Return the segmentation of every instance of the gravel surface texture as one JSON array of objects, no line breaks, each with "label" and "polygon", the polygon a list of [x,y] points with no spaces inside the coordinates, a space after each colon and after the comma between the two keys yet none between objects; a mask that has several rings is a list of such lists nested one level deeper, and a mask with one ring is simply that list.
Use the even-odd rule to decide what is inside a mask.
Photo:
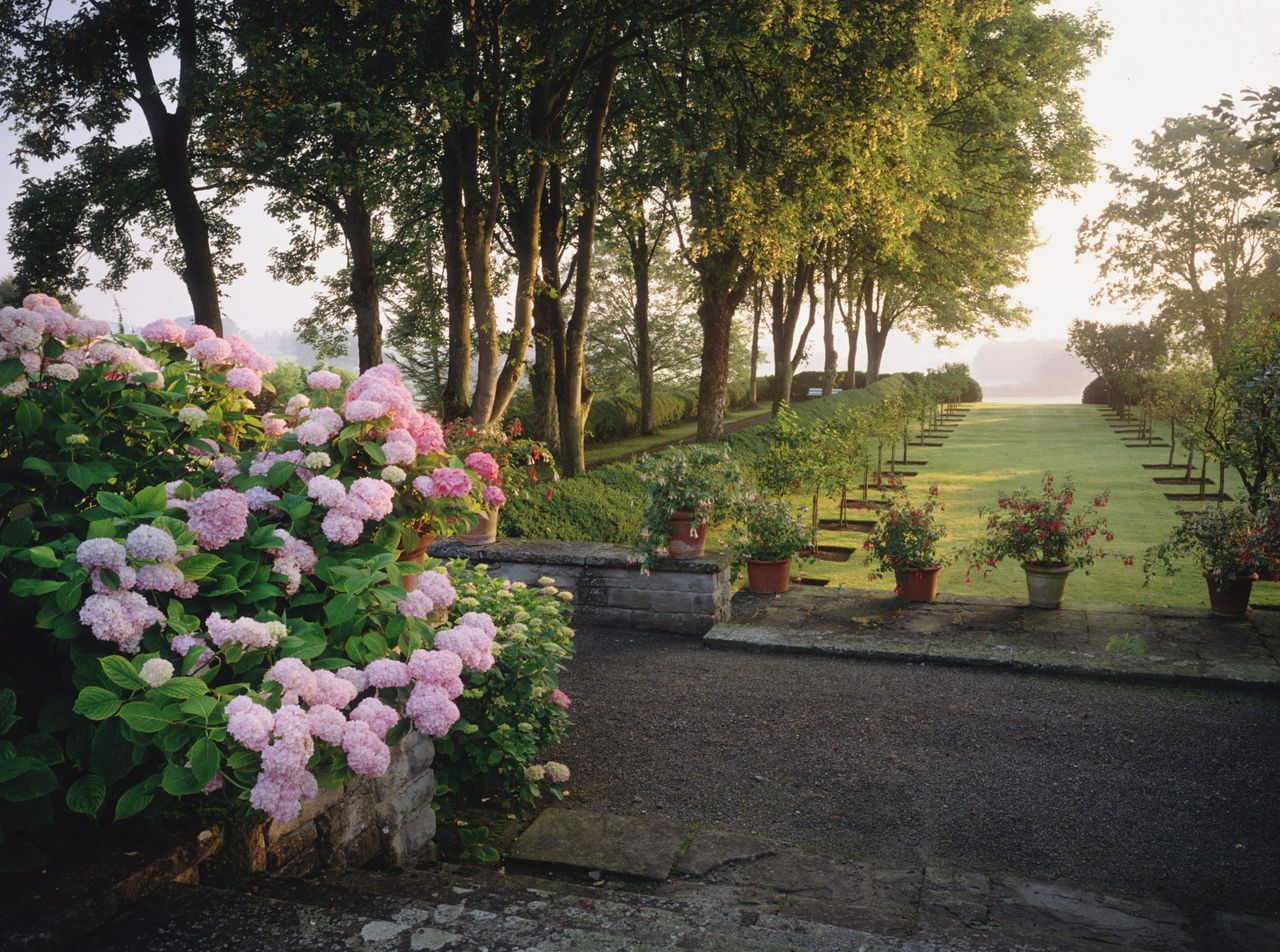
[{"label": "gravel surface texture", "polygon": [[593,810],[648,814],[762,835],[889,868],[924,863],[1046,880],[1123,894],[1160,896],[1185,907],[1280,915],[1280,697],[1237,691],[1216,692],[1055,678],[1017,673],[706,649],[696,640],[644,633],[587,630],[578,635],[578,653],[561,680],[573,700],[574,734],[554,755],[574,769],[573,803]]}]

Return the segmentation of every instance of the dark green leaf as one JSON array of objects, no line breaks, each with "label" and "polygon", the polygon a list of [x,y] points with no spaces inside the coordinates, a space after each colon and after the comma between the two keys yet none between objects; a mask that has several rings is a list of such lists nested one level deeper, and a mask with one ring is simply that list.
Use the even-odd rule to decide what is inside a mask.
[{"label": "dark green leaf", "polygon": [[88,719],[100,721],[114,716],[120,709],[122,702],[114,693],[102,687],[92,685],[81,689],[74,706],[75,711]]},{"label": "dark green leaf", "polygon": [[105,799],[106,793],[106,784],[103,778],[95,774],[88,774],[77,779],[68,790],[66,796],[66,805],[71,811],[84,814],[91,817],[96,817]]}]

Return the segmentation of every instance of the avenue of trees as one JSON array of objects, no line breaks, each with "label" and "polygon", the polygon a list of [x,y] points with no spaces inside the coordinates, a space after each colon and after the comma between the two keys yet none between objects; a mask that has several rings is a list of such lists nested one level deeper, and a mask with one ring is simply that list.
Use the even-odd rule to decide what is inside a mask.
[{"label": "avenue of trees", "polygon": [[[0,110],[14,133],[14,162],[51,161],[54,173],[27,179],[11,211],[17,289],[70,295],[87,285],[91,263],[113,288],[157,257],[183,278],[197,322],[221,330],[220,288],[240,273],[231,210],[254,191],[289,231],[270,268],[282,281],[322,281],[324,290],[298,327],[323,352],[355,334],[362,369],[381,362],[389,345],[419,390],[449,418],[500,420],[526,375],[532,391],[530,430],[555,448],[565,473],[581,473],[591,403],[598,388],[635,388],[650,430],[655,386],[665,380],[697,386],[699,439],[721,435],[732,374],[771,375],[780,402],[806,353],[822,348],[824,391],[852,386],[858,357],[874,382],[892,332],[949,340],[1024,321],[1009,295],[1035,239],[1031,218],[1040,203],[1091,178],[1094,135],[1083,119],[1076,86],[1107,35],[1097,19],[1045,11],[1037,0],[594,0],[359,0],[68,0],[13,0],[0,15],[0,37],[13,68],[0,81]],[[1162,287],[1171,309],[1208,327],[1207,304]],[[345,251],[337,274],[316,271],[326,248]],[[1146,289],[1116,284],[1117,295],[1147,294]],[[1234,301],[1214,304],[1229,321]],[[773,367],[757,366],[767,345]]]},{"label": "avenue of trees", "polygon": [[1133,404],[1141,405],[1143,428],[1158,419],[1168,423],[1169,468],[1174,468],[1177,445],[1186,450],[1185,477],[1191,483],[1196,452],[1201,454],[1199,482],[1203,496],[1208,460],[1216,461],[1219,499],[1228,467],[1238,474],[1251,505],[1258,506],[1266,489],[1280,483],[1280,86],[1263,92],[1247,91],[1237,100],[1227,96],[1205,113],[1167,121],[1149,140],[1136,143],[1134,171],[1109,170],[1117,195],[1098,217],[1081,224],[1078,250],[1097,254],[1102,261],[1100,298],[1151,308],[1151,322],[1106,325],[1078,319],[1071,327],[1068,347],[1102,380],[1108,404],[1127,413]]}]

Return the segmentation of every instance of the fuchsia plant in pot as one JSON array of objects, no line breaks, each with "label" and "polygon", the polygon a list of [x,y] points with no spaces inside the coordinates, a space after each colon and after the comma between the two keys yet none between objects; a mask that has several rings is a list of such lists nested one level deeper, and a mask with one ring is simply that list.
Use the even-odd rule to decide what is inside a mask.
[{"label": "fuchsia plant in pot", "polygon": [[871,575],[877,579],[882,573],[893,572],[899,596],[909,601],[930,602],[937,595],[937,576],[946,559],[937,549],[946,532],[933,515],[939,507],[937,485],[930,487],[928,499],[922,503],[900,498],[881,514],[876,526],[864,544],[868,551],[867,564],[874,562],[879,566]]},{"label": "fuchsia plant in pot", "polygon": [[1196,561],[1206,580],[1213,614],[1231,617],[1243,616],[1247,610],[1253,584],[1258,578],[1258,569],[1271,567],[1267,551],[1270,517],[1265,513],[1255,513],[1245,505],[1208,509],[1188,515],[1165,541],[1149,549],[1143,564],[1148,584],[1158,565],[1170,576],[1181,568],[1180,561],[1189,557]]},{"label": "fuchsia plant in pot", "polygon": [[811,547],[810,530],[784,501],[749,499],[742,503],[734,528],[736,554],[746,563],[749,591],[777,595],[788,590],[790,582],[791,560]]},{"label": "fuchsia plant in pot", "polygon": [[987,520],[985,537],[965,552],[971,569],[980,568],[985,576],[998,562],[1009,558],[1019,561],[1026,573],[1030,605],[1039,608],[1056,609],[1061,607],[1068,575],[1076,569],[1086,570],[1105,553],[1095,541],[1100,535],[1110,543],[1114,538],[1100,512],[1108,503],[1108,494],[1104,492],[1093,497],[1087,507],[1076,506],[1074,483],[1068,477],[1058,485],[1052,473],[1045,473],[1038,495],[1024,488],[999,495],[996,508],[984,508],[980,512]]},{"label": "fuchsia plant in pot", "polygon": [[645,456],[638,465],[641,480],[646,483],[649,493],[644,520],[641,525],[639,546],[647,566],[663,553],[677,559],[693,559],[701,557],[705,548],[706,533],[716,516],[728,512],[736,499],[743,475],[726,447],[707,446],[677,447],[655,456]]}]

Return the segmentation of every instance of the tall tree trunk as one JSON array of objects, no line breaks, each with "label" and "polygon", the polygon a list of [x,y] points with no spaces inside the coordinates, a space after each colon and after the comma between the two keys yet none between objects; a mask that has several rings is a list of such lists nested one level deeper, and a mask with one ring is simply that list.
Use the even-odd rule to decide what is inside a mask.
[{"label": "tall tree trunk", "polygon": [[497,182],[491,183],[487,192],[482,190],[479,176],[481,132],[477,126],[464,130],[462,155],[463,161],[462,169],[465,200],[463,219],[470,273],[472,317],[476,341],[477,365],[475,387],[470,409],[470,418],[477,424],[488,422],[496,399],[500,354],[499,336],[492,287],[491,249],[499,198]]},{"label": "tall tree trunk", "polygon": [[469,413],[470,390],[470,284],[463,224],[463,199],[458,140],[459,130],[451,129],[444,133],[439,168],[442,186],[441,223],[448,317],[448,355],[446,380],[442,396],[444,418],[448,421],[465,417]]},{"label": "tall tree trunk", "polygon": [[1171,416],[1169,424],[1169,439],[1170,445],[1169,449],[1168,468],[1172,469],[1174,459],[1176,443],[1176,419]]},{"label": "tall tree trunk", "polygon": [[753,408],[758,406],[758,388],[759,334],[763,308],[763,287],[758,281],[753,288],[753,315],[752,338],[750,362],[750,373],[747,400],[748,405]]},{"label": "tall tree trunk", "polygon": [[562,171],[558,165],[552,164],[549,169],[540,222],[541,236],[540,244],[541,278],[536,287],[533,308],[535,358],[530,377],[534,417],[528,422],[535,438],[559,450],[559,425],[556,398],[558,361],[556,344],[563,339],[563,317],[560,296],[562,288],[560,268],[561,239],[563,226]]},{"label": "tall tree trunk", "polygon": [[856,370],[856,363],[862,320],[861,300],[854,255],[850,252],[846,268],[846,293],[841,304],[841,311],[848,344],[848,351],[845,375],[844,390],[855,390],[857,385]]},{"label": "tall tree trunk", "polygon": [[198,63],[197,27],[194,0],[177,0],[179,72],[175,110],[171,114],[167,109],[152,69],[145,34],[126,26],[122,33],[135,82],[138,101],[148,126],[155,157],[157,174],[167,201],[183,256],[182,278],[192,304],[195,323],[209,327],[220,337],[224,332],[220,311],[218,287],[206,217],[195,193],[190,165],[189,140],[192,122],[191,103]]},{"label": "tall tree trunk", "polygon": [[794,273],[787,279],[775,278],[771,300],[775,383],[777,388],[772,404],[774,415],[778,412],[782,404],[790,402],[794,368],[792,346],[800,309],[803,304],[810,266],[798,257]]},{"label": "tall tree trunk", "polygon": [[699,388],[697,442],[718,441],[723,435],[723,421],[727,404],[730,346],[733,317],[745,293],[752,276],[741,255],[736,249],[716,251],[697,260],[701,290],[699,317],[703,337]]},{"label": "tall tree trunk", "polygon": [[808,337],[816,323],[817,303],[816,293],[813,283],[813,270],[810,266],[807,284],[808,304],[807,321],[796,344],[791,361],[792,374],[796,373],[805,356]]},{"label": "tall tree trunk", "polygon": [[865,340],[867,345],[867,358],[866,385],[870,386],[878,380],[884,349],[892,322],[881,313],[877,313],[875,296],[876,284],[874,276],[868,272],[863,278],[862,289]]},{"label": "tall tree trunk", "polygon": [[372,221],[361,190],[357,189],[345,194],[342,226],[351,256],[350,294],[352,307],[355,312],[359,367],[362,372],[383,362],[382,331],[380,315],[378,279],[372,239]]},{"label": "tall tree trunk", "polygon": [[823,330],[824,360],[822,384],[822,396],[830,396],[833,392],[838,369],[838,354],[836,349],[834,328],[836,308],[837,286],[829,260],[824,260],[823,271]]},{"label": "tall tree trunk", "polygon": [[563,471],[570,476],[585,474],[585,425],[590,407],[591,395],[585,381],[585,343],[592,289],[592,257],[599,198],[599,182],[604,135],[617,67],[616,58],[608,55],[601,63],[592,93],[585,129],[585,143],[580,176],[580,210],[576,244],[577,268],[573,311],[564,334],[564,359],[556,390],[560,429],[560,463]]},{"label": "tall tree trunk", "polygon": [[488,419],[500,421],[517,389],[526,360],[532,334],[534,303],[538,267],[542,201],[548,174],[547,161],[535,161],[528,175],[526,189],[521,208],[514,217],[512,229],[518,265],[512,334],[505,363],[498,378],[495,397]]},{"label": "tall tree trunk", "polygon": [[640,423],[642,435],[651,435],[656,429],[654,394],[653,362],[649,321],[650,289],[650,251],[644,210],[642,204],[636,227],[627,233],[635,288],[633,319],[636,344],[636,357],[640,404]]}]

